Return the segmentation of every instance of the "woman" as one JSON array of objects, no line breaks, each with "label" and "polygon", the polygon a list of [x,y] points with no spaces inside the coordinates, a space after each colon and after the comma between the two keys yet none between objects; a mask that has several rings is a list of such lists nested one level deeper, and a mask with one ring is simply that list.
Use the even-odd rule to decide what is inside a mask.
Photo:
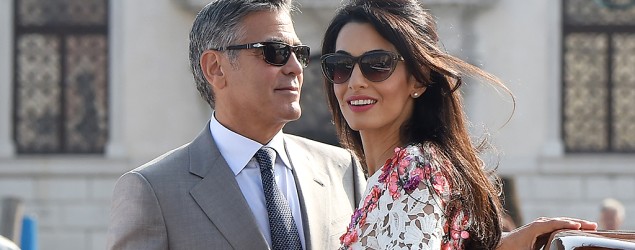
[{"label": "woman", "polygon": [[354,152],[362,161],[369,176],[368,185],[364,197],[352,218],[346,233],[341,238],[342,248],[405,249],[482,249],[532,247],[538,235],[560,228],[583,228],[594,229],[594,224],[574,219],[540,219],[505,238],[501,244],[501,222],[502,208],[498,195],[498,185],[492,183],[469,137],[459,91],[464,74],[479,77],[509,92],[507,88],[495,77],[444,52],[439,48],[436,28],[432,18],[415,0],[356,0],[341,7],[327,29],[322,46],[322,65],[329,104],[341,144]]}]

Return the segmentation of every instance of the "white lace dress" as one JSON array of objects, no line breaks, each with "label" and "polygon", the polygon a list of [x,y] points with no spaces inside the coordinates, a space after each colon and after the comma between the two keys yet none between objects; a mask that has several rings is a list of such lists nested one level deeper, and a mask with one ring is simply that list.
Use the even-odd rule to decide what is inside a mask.
[{"label": "white lace dress", "polygon": [[453,167],[450,161],[440,153],[432,143],[410,145],[402,149],[396,147],[394,156],[386,162],[384,166],[370,177],[364,196],[353,216],[345,234],[340,237],[342,249],[463,249],[463,240],[469,238],[469,234],[465,229],[469,223],[469,218],[461,211],[453,215],[453,220],[449,223],[445,208],[450,196],[450,184],[440,169]]}]

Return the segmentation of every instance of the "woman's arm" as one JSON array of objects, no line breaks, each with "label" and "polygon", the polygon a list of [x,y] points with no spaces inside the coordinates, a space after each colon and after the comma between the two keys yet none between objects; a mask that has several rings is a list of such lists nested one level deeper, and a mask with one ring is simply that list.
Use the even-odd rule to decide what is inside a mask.
[{"label": "woman's arm", "polygon": [[552,218],[540,217],[532,222],[521,227],[509,233],[503,233],[501,242],[497,249],[500,250],[529,250],[540,249],[546,244],[550,234],[555,231],[561,229],[586,230],[596,230],[598,224],[588,221],[579,219],[563,217]]}]

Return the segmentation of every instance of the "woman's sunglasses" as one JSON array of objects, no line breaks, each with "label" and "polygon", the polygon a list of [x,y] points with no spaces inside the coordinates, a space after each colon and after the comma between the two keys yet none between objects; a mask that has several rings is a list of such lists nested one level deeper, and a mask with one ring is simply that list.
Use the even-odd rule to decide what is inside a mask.
[{"label": "woman's sunglasses", "polygon": [[322,71],[327,80],[335,84],[340,84],[348,81],[352,73],[355,64],[358,64],[362,73],[367,80],[374,82],[380,82],[388,79],[395,69],[398,61],[402,61],[405,59],[396,53],[388,51],[370,51],[356,57],[347,54],[337,53],[331,53],[323,55],[321,58]]},{"label": "woman's sunglasses", "polygon": [[310,54],[310,48],[305,45],[298,45],[294,46],[280,42],[257,42],[253,43],[238,45],[233,45],[222,48],[212,49],[217,51],[230,50],[235,50],[250,49],[254,48],[259,49],[263,49],[263,54],[265,62],[271,65],[277,66],[281,66],[285,65],[288,61],[290,57],[292,52],[296,54],[296,57],[303,68],[305,68],[308,66]]}]

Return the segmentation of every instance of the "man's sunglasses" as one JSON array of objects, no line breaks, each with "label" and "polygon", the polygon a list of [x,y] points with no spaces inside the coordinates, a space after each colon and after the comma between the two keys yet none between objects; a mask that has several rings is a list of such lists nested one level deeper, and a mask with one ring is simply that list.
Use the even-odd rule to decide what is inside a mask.
[{"label": "man's sunglasses", "polygon": [[290,57],[292,52],[296,54],[296,57],[303,68],[305,68],[308,66],[310,54],[310,48],[305,45],[298,45],[294,46],[280,42],[257,42],[253,43],[238,45],[233,45],[222,48],[212,49],[217,51],[230,50],[235,50],[250,49],[254,48],[259,49],[263,49],[263,55],[265,62],[271,65],[277,66],[281,66],[285,65],[288,61]]},{"label": "man's sunglasses", "polygon": [[335,84],[340,84],[348,81],[352,73],[355,64],[358,64],[362,73],[367,80],[374,82],[380,82],[388,79],[395,69],[398,62],[405,59],[396,53],[388,51],[369,51],[357,57],[341,53],[331,53],[323,55],[321,58],[322,71],[327,80]]}]

